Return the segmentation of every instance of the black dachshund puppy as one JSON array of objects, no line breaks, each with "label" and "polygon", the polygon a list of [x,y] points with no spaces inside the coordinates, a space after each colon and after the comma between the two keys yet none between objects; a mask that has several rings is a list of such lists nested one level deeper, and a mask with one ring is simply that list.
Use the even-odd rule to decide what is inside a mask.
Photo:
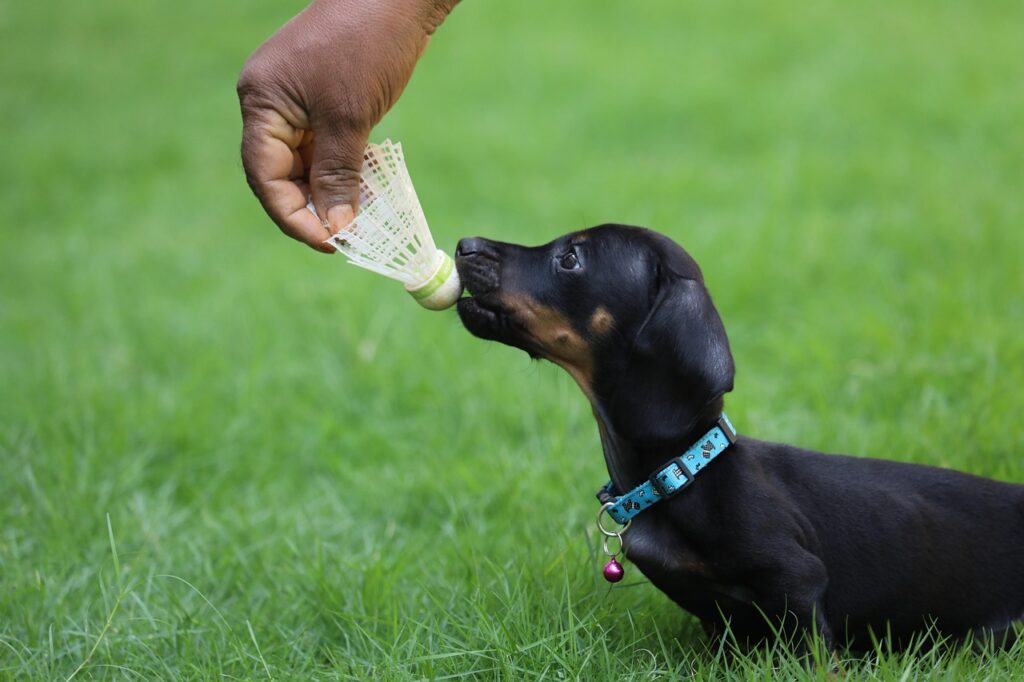
[{"label": "black dachshund puppy", "polygon": [[[871,647],[871,638],[891,634],[897,645],[930,627],[945,635],[1013,641],[1014,625],[1024,620],[1024,487],[939,468],[865,458],[824,454],[740,436],[683,487],[653,485],[658,502],[637,513],[624,537],[626,555],[664,594],[700,619],[710,634],[722,633],[726,623],[740,642],[756,643],[780,633],[805,633],[815,628],[830,646]],[[476,336],[508,344],[561,366],[570,373],[593,405],[612,485],[607,493],[612,499],[644,484],[720,424],[724,394],[733,388],[734,366],[726,333],[695,261],[673,241],[648,229],[605,225],[564,236],[544,246],[527,247],[475,238],[460,241],[456,255],[457,269],[469,295],[458,302],[461,322]]]}]

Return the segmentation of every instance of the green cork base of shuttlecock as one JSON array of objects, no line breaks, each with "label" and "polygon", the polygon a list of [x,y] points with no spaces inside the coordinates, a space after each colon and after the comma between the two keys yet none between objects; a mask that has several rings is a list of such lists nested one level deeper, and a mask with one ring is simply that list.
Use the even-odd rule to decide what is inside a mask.
[{"label": "green cork base of shuttlecock", "polygon": [[462,286],[453,260],[445,253],[439,250],[437,251],[441,256],[439,266],[433,275],[424,283],[414,287],[406,287],[407,292],[423,307],[432,310],[441,310],[452,307],[462,294]]}]

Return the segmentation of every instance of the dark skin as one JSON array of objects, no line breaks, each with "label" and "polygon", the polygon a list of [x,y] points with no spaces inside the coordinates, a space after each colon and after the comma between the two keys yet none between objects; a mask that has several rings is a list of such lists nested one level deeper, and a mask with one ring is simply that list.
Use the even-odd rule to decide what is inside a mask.
[{"label": "dark skin", "polygon": [[[243,123],[241,157],[248,183],[269,216],[285,234],[327,255],[335,252],[324,240],[350,223],[357,208],[360,168],[370,131],[400,97],[431,37],[458,0],[316,0],[271,36],[248,58],[237,83]],[[305,208],[310,195],[323,222]]]},{"label": "dark skin", "polygon": [[[742,436],[687,489],[639,514],[625,535],[625,554],[665,595],[702,620],[708,633],[721,633],[727,621],[737,641],[753,644],[774,637],[772,628],[798,637],[814,628],[828,644],[870,648],[873,636],[891,632],[897,647],[933,623],[943,635],[1012,642],[1014,624],[1024,619],[1024,487],[938,468],[875,459],[824,454]],[[459,301],[458,312],[466,328],[476,336],[514,346],[566,368],[590,400],[600,432],[607,466],[618,495],[636,486],[714,426],[733,383],[734,367],[726,333],[696,263],[680,246],[651,230],[606,224],[532,248],[480,239],[461,240],[455,262],[470,296]]]}]

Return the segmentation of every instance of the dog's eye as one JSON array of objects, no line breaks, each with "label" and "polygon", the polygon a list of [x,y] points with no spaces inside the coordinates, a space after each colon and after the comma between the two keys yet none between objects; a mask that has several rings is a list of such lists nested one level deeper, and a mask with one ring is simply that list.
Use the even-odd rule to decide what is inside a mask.
[{"label": "dog's eye", "polygon": [[560,256],[558,261],[561,268],[565,270],[574,270],[580,268],[580,263],[575,252],[571,250]]}]

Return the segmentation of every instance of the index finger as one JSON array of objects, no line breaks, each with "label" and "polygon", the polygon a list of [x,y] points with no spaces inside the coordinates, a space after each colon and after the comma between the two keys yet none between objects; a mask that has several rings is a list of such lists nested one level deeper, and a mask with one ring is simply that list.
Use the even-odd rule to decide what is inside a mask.
[{"label": "index finger", "polygon": [[324,253],[334,253],[334,248],[325,242],[331,235],[316,216],[306,208],[309,194],[308,185],[304,179],[305,165],[298,149],[306,132],[291,126],[283,116],[271,109],[246,114],[244,123],[241,156],[248,183],[269,216],[284,233]]}]

